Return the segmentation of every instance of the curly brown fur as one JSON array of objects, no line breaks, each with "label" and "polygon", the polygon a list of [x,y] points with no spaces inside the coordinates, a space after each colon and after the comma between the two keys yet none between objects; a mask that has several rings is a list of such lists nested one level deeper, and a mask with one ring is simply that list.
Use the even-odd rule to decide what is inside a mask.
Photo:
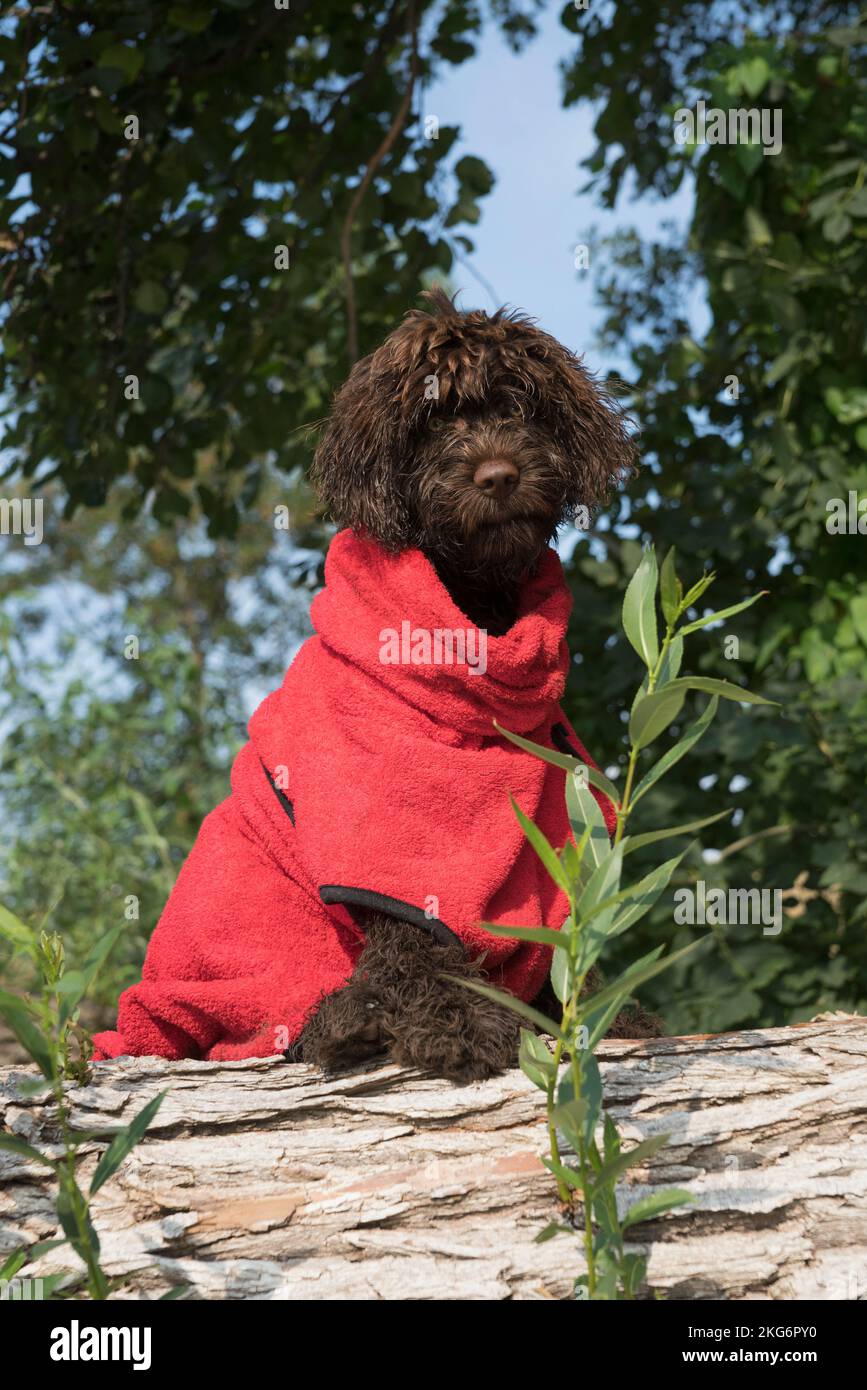
[{"label": "curly brown fur", "polygon": [[[419,547],[430,559],[462,610],[496,634],[512,625],[517,588],[562,523],[582,504],[591,510],[634,471],[634,451],[622,410],[575,355],[524,315],[502,308],[490,316],[481,311],[460,312],[441,290],[429,292],[430,311],[412,310],[377,350],[357,363],[337,397],[313,462],[313,478],[323,500],[337,523],[363,531],[391,550]],[[503,498],[479,487],[474,480],[478,464],[489,459],[505,460],[517,470],[516,486]]]},{"label": "curly brown fur", "polygon": [[520,1020],[513,1012],[472,992],[448,977],[483,978],[480,962],[467,962],[460,944],[440,944],[422,929],[381,914],[371,914],[366,923],[366,942],[350,982],[340,991],[326,998],[305,1027],[294,1055],[330,1071],[378,1054],[404,1066],[433,1071],[457,1082],[481,1079],[515,1064],[520,1034]]},{"label": "curly brown fur", "polygon": [[[484,981],[483,961],[468,961],[459,944],[439,944],[424,930],[382,914],[370,914],[366,921],[366,942],[352,977],[343,989],[323,999],[291,1052],[291,1059],[312,1063],[329,1072],[379,1056],[402,1065],[430,1071],[459,1082],[481,1079],[513,1066],[517,1060],[522,1021],[514,1012],[470,991],[449,976]],[[636,1039],[660,1036],[664,1031],[662,1021],[633,1002],[615,1020],[608,1037]],[[555,1019],[561,1009],[548,981],[535,1002],[540,1010]],[[597,988],[600,981],[588,981],[588,988]]]}]

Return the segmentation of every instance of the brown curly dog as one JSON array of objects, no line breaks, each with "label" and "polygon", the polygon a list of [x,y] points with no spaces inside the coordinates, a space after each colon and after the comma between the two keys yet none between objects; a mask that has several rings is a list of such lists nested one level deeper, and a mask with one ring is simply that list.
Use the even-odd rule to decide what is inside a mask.
[{"label": "brown curly dog", "polygon": [[[634,453],[621,411],[572,353],[520,314],[459,311],[442,291],[428,293],[429,311],[412,311],[376,352],[358,362],[338,394],[314,461],[314,482],[333,519],[393,551],[422,550],[461,612],[494,637],[507,633],[516,619],[519,589],[558,530],[580,504],[591,509],[634,471]],[[375,911],[354,911],[365,931],[367,941],[347,986],[321,1000],[290,1055],[331,1069],[377,1055],[459,1080],[478,1079],[515,1063],[521,1023],[516,1014],[456,984],[447,976],[484,977],[483,961],[466,959],[459,943],[443,944],[418,926]],[[659,1021],[636,1008],[620,1017],[613,1031],[621,1037],[659,1034]]]}]

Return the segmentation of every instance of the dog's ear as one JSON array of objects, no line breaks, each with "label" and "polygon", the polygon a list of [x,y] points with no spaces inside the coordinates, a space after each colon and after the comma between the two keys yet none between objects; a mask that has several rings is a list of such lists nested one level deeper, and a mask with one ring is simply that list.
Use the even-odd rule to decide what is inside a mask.
[{"label": "dog's ear", "polygon": [[606,502],[614,491],[636,473],[637,450],[629,429],[631,421],[615,397],[583,365],[582,360],[562,348],[547,361],[547,383],[545,406],[557,443],[565,455],[574,461],[576,485],[582,495],[576,499],[591,507]]},{"label": "dog's ear", "polygon": [[320,498],[338,525],[363,531],[388,549],[401,549],[410,544],[410,519],[398,481],[401,455],[406,435],[406,423],[394,379],[381,349],[358,362],[334,398],[331,414],[313,460],[311,476]]},{"label": "dog's ear", "polygon": [[314,457],[311,475],[320,497],[338,524],[363,531],[388,549],[402,549],[418,543],[406,500],[406,472],[411,455],[410,442],[431,413],[432,401],[448,394],[451,378],[439,368],[440,356],[450,342],[461,316],[441,289],[424,295],[433,305],[431,312],[413,308],[373,353],[359,361],[335,396],[328,422]]}]

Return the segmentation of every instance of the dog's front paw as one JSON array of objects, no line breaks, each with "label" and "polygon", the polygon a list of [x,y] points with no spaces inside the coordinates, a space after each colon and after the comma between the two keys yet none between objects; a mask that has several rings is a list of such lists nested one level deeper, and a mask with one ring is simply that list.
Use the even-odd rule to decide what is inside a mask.
[{"label": "dog's front paw", "polygon": [[385,1016],[384,1027],[390,1038],[389,1058],[399,1064],[433,1072],[450,1080],[464,1082],[482,1079],[515,1065],[520,1041],[520,1018],[510,1010],[467,989],[455,982],[440,976],[419,1008],[405,1008]]},{"label": "dog's front paw", "polygon": [[344,988],[322,1000],[316,1012],[307,1022],[297,1044],[297,1053],[304,1062],[313,1064],[326,1071],[334,1071],[385,1053],[386,1041],[382,1026],[382,1009],[380,997],[363,980],[352,979]]}]

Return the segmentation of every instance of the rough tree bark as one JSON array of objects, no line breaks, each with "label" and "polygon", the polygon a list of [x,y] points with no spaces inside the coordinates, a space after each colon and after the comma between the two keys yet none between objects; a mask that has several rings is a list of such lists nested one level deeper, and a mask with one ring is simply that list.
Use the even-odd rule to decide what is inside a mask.
[{"label": "rough tree bark", "polygon": [[[328,1081],[313,1069],[272,1059],[227,1065],[130,1059],[96,1066],[93,1084],[71,1091],[75,1125],[99,1130],[127,1121],[158,1089],[171,1088],[147,1137],[95,1199],[94,1213],[108,1273],[129,1276],[125,1292],[153,1296],[175,1283],[190,1283],[199,1296],[220,1299],[567,1299],[582,1265],[579,1241],[564,1236],[538,1246],[532,1238],[557,1213],[552,1181],[538,1161],[545,1144],[541,1097],[519,1071],[462,1088],[390,1066],[363,1068]],[[600,1050],[607,1105],[628,1141],[670,1131],[670,1144],[630,1180],[628,1201],[660,1186],[687,1186],[697,1203],[638,1229],[637,1245],[649,1251],[649,1285],[675,1299],[867,1299],[867,1019],[835,1014],[797,1027],[639,1043],[605,1042]],[[53,1236],[57,1229],[47,1171],[0,1151],[0,1251]],[[15,1083],[25,1069],[0,1070],[0,1115],[8,1128],[40,1146],[53,1141],[50,1105],[20,1096]],[[68,1251],[59,1251],[24,1272],[38,1273],[75,1263]],[[85,1152],[84,1173],[90,1172],[103,1146],[94,1142]]]}]

